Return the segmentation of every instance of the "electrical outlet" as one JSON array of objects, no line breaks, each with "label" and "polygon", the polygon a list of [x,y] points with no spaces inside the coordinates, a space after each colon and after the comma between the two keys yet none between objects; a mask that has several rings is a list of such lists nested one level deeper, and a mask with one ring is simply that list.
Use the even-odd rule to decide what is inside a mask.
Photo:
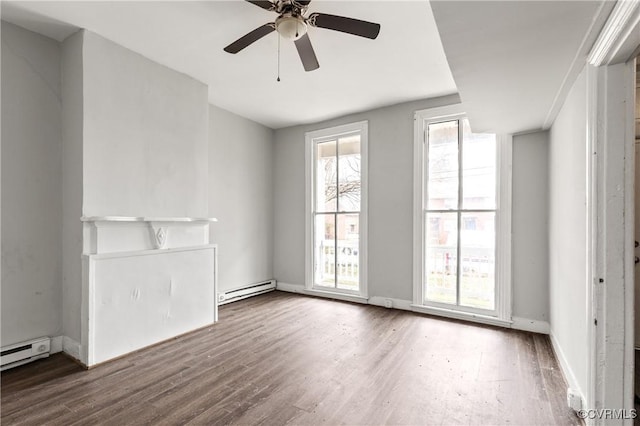
[{"label": "electrical outlet", "polygon": [[384,304],[385,307],[388,308],[392,308],[393,306],[393,301],[390,299],[385,299]]},{"label": "electrical outlet", "polygon": [[572,389],[568,389],[567,392],[567,403],[570,408],[577,412],[578,411],[582,410],[583,407],[582,398],[577,392]]}]

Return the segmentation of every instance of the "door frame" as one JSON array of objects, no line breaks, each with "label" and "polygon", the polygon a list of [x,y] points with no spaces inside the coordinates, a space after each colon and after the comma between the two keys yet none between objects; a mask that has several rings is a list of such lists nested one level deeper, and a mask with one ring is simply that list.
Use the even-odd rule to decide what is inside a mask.
[{"label": "door frame", "polygon": [[[589,281],[587,310],[590,316],[588,366],[588,388],[585,396],[587,409],[624,409],[629,414],[634,407],[634,230],[634,191],[635,159],[633,153],[635,138],[634,118],[635,106],[635,59],[640,48],[640,2],[617,2],[589,55],[587,67],[588,150],[590,157],[587,161],[588,260],[587,270]],[[633,424],[633,419],[588,419],[586,424]]]}]

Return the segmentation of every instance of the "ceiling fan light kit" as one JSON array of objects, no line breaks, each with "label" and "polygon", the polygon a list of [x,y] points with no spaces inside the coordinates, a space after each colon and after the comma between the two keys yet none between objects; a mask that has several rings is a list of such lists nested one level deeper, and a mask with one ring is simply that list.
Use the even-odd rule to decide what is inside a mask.
[{"label": "ceiling fan light kit", "polygon": [[280,36],[288,40],[296,41],[297,40],[307,33],[307,25],[301,16],[295,16],[290,14],[286,14],[278,17],[275,21],[275,27]]},{"label": "ceiling fan light kit", "polygon": [[376,39],[380,31],[380,24],[373,23],[352,18],[320,13],[313,13],[305,17],[310,0],[249,1],[245,0],[265,10],[277,13],[278,17],[272,22],[257,28],[224,48],[226,52],[234,54],[239,52],[253,43],[274,31],[278,33],[280,37],[294,42],[305,71],[311,71],[320,67],[308,34],[308,26],[333,30],[371,39]]}]

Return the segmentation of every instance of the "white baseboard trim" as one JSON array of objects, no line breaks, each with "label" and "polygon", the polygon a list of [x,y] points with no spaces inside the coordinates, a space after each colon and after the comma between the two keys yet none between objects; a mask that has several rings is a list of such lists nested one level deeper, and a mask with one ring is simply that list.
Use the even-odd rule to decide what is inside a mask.
[{"label": "white baseboard trim", "polygon": [[407,300],[391,298],[377,296],[369,297],[368,303],[376,306],[387,307],[388,302],[392,302],[390,308],[408,311],[412,311],[411,302]]},{"label": "white baseboard trim", "polygon": [[50,353],[53,354],[57,353],[62,352],[63,344],[63,336],[57,336],[55,337],[51,337],[50,340]]},{"label": "white baseboard trim", "polygon": [[578,383],[571,367],[569,364],[567,359],[552,330],[551,329],[549,335],[552,347],[557,359],[562,373],[569,388],[575,393],[579,395],[582,401],[582,407],[586,407],[586,399],[582,390]]},{"label": "white baseboard trim", "polygon": [[452,311],[453,310],[442,309],[434,307],[412,304],[412,310],[415,312],[428,314],[452,319],[456,319],[466,321],[508,328],[511,328],[511,322],[499,319],[498,318],[489,316],[472,313]]},{"label": "white baseboard trim", "polygon": [[317,290],[310,290],[305,288],[304,286],[292,284],[287,283],[277,282],[276,287],[277,290],[288,292],[321,297],[350,302],[367,304],[367,298],[361,296],[344,294],[323,291]]},{"label": "white baseboard trim", "polygon": [[81,344],[72,339],[66,336],[63,336],[62,341],[62,351],[73,358],[81,362],[82,362],[81,355]]},{"label": "white baseboard trim", "polygon": [[278,290],[293,293],[297,293],[304,294],[304,290],[305,290],[304,286],[286,283],[278,281],[276,283],[276,290]]},{"label": "white baseboard trim", "polygon": [[515,329],[543,334],[549,334],[550,327],[548,322],[519,317],[513,317],[511,321],[505,321],[493,317],[461,312],[460,313],[447,310],[418,305],[414,305],[411,301],[407,300],[376,296],[369,297],[368,299],[360,297],[306,289],[303,285],[292,284],[277,281],[276,286],[277,290],[293,293],[324,297],[353,302],[362,303],[383,307],[387,307],[388,302],[390,300],[392,309],[396,309],[421,313],[443,317]]},{"label": "white baseboard trim", "polygon": [[519,317],[512,317],[512,323],[511,327],[515,329],[549,335],[550,331],[550,325],[548,322]]}]

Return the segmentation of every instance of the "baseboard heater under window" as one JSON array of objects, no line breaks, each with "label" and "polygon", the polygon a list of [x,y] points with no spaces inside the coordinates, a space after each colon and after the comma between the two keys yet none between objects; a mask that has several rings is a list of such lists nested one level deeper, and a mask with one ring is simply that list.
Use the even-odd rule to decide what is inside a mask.
[{"label": "baseboard heater under window", "polygon": [[50,338],[46,337],[41,338],[8,346],[1,349],[0,366],[0,371],[1,371],[27,363],[42,358],[48,357],[50,353]]},{"label": "baseboard heater under window", "polygon": [[276,280],[272,280],[261,283],[238,289],[233,290],[218,294],[218,301],[219,305],[221,305],[232,302],[244,299],[249,297],[254,296],[275,290],[276,286]]}]

